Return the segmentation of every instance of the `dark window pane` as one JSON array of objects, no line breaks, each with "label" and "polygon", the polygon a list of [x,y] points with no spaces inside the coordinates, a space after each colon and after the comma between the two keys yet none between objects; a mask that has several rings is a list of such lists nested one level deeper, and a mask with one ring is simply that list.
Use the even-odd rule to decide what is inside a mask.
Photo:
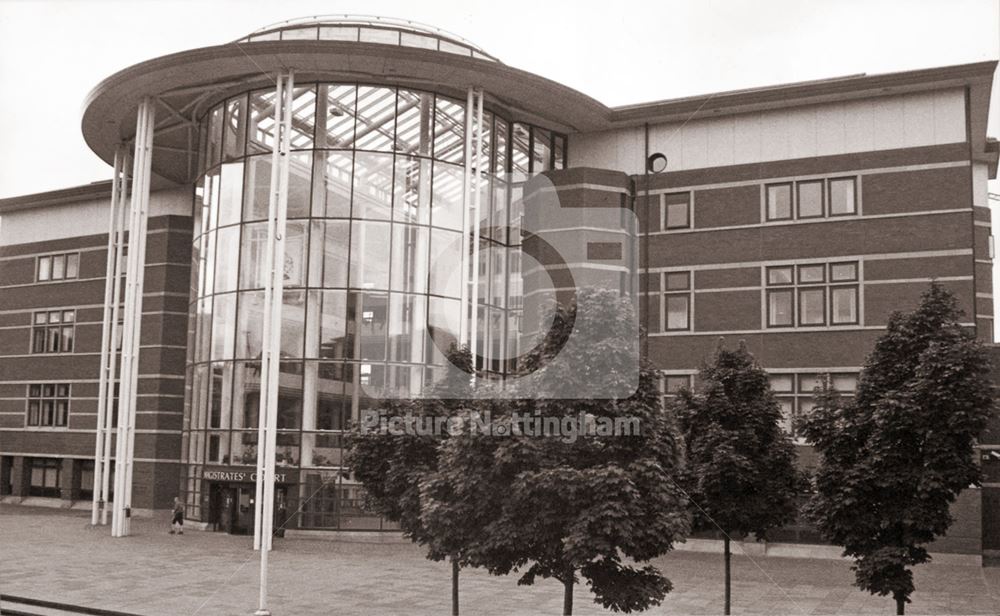
[{"label": "dark window pane", "polygon": [[666,194],[666,229],[681,228],[686,228],[690,226],[689,216],[690,204],[690,193]]},{"label": "dark window pane", "polygon": [[349,293],[347,298],[348,303],[347,308],[348,322],[352,324],[347,336],[347,350],[351,357],[356,359],[375,360],[384,360],[387,329],[388,307],[388,293]]},{"label": "dark window pane", "polygon": [[79,269],[79,253],[73,253],[66,255],[66,261],[65,278],[77,278]]},{"label": "dark window pane", "polygon": [[686,290],[690,288],[690,272],[668,272],[666,275],[666,290]]}]

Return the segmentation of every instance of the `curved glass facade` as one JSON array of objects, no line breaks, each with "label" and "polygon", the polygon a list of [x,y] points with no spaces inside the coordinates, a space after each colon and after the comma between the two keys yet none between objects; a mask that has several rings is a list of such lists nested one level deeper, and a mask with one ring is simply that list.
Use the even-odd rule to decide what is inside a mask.
[{"label": "curved glass facade", "polygon": [[[382,529],[382,522],[359,509],[360,493],[341,464],[343,430],[374,400],[418,393],[444,361],[443,353],[460,329],[462,206],[465,160],[465,103],[432,93],[384,86],[343,83],[307,83],[294,89],[292,148],[289,177],[277,447],[277,462],[282,481],[278,511],[286,528]],[[274,90],[257,90],[218,103],[202,121],[202,173],[195,187],[193,256],[184,437],[185,478],[182,488],[189,518],[219,524],[211,477],[234,477],[243,466],[247,482],[256,465],[266,225],[274,139]],[[484,191],[481,212],[479,335],[486,371],[504,372],[512,367],[502,358],[516,356],[521,308],[519,229],[521,186],[530,174],[565,165],[565,138],[540,128],[509,122],[492,112],[484,115]]]}]

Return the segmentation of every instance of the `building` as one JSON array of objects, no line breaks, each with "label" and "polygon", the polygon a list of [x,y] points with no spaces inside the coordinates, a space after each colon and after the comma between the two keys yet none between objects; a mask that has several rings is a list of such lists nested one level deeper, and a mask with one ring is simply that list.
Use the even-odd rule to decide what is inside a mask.
[{"label": "building", "polygon": [[[720,336],[744,339],[769,372],[788,419],[808,411],[815,378],[827,372],[845,393],[853,391],[860,366],[892,310],[910,308],[932,278],[956,293],[979,339],[993,340],[992,240],[986,181],[996,175],[998,147],[985,133],[995,62],[877,75],[860,75],[611,108],[553,81],[512,68],[462,38],[410,22],[338,17],[285,22],[224,45],[172,54],[125,69],[98,85],[85,103],[82,133],[95,153],[110,164],[136,134],[144,99],[156,111],[137,388],[133,509],[162,509],[180,494],[190,521],[237,533],[251,528],[260,386],[266,221],[275,145],[275,77],[293,69],[277,450],[277,509],[293,530],[380,530],[388,526],[360,508],[358,488],[341,464],[341,430],[369,404],[371,392],[413,392],[443,363],[439,341],[473,330],[487,371],[505,372],[521,341],[526,301],[520,232],[529,178],[544,173],[563,207],[617,208],[636,212],[640,318],[647,332],[643,346],[665,375],[665,395],[687,384]],[[0,489],[7,500],[59,498],[65,504],[89,499],[92,480],[111,182],[0,200],[0,436]],[[1000,531],[984,506],[998,507],[1000,483],[963,493],[952,532],[937,549],[974,556],[1000,548]],[[475,321],[463,322],[462,246],[479,226]],[[481,224],[463,228],[463,206],[479,201]],[[986,435],[983,454],[994,482],[999,469],[988,460],[1000,441]],[[807,529],[795,527],[778,539],[812,542]],[[654,154],[667,157],[666,171],[646,172]]]}]

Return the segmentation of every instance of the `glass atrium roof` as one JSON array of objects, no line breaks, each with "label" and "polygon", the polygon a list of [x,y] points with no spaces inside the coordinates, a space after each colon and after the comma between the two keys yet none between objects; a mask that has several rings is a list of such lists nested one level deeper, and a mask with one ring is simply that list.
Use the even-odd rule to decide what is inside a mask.
[{"label": "glass atrium roof", "polygon": [[236,41],[236,43],[287,40],[322,40],[373,43],[433,50],[495,62],[500,61],[465,39],[435,27],[412,21],[373,16],[343,15],[329,15],[302,18],[280,22],[260,29]]}]

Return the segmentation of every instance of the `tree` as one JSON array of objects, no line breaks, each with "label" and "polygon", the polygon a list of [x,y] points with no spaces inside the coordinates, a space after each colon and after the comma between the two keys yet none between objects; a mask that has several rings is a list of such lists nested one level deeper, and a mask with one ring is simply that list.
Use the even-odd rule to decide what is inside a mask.
[{"label": "tree", "polygon": [[[426,478],[422,488],[425,527],[431,534],[446,534],[459,520],[480,528],[479,536],[465,547],[466,561],[498,575],[520,572],[519,584],[530,585],[539,577],[556,579],[563,584],[564,614],[572,614],[574,584],[585,578],[599,603],[611,610],[629,612],[659,604],[672,585],[655,567],[639,565],[668,551],[689,529],[683,494],[676,484],[682,448],[672,415],[662,411],[653,371],[643,366],[637,376],[622,368],[636,363],[630,301],[613,292],[580,290],[575,303],[557,308],[552,327],[536,355],[524,361],[525,378],[517,380],[513,399],[493,402],[488,422],[473,412],[465,415],[467,429],[442,446],[438,472]],[[543,397],[555,378],[561,388],[595,378],[595,373],[619,382],[608,383],[611,390],[629,380],[638,380],[633,395],[623,399],[573,400]],[[631,436],[601,435],[595,426],[635,418],[639,430]],[[600,341],[564,346],[565,341],[586,331],[614,332]],[[583,417],[593,429],[571,437],[565,430]],[[570,361],[556,365],[547,362],[560,352]],[[549,373],[536,370],[544,365],[555,368]]]},{"label": "tree", "polygon": [[[452,564],[452,613],[459,614],[458,579],[462,563],[460,534],[453,532],[449,535],[428,533],[422,522],[420,486],[424,479],[437,471],[439,450],[448,436],[448,431],[404,430],[399,433],[366,428],[360,423],[349,433],[346,463],[365,489],[367,504],[374,511],[387,519],[398,523],[405,536],[428,549],[428,558],[438,561],[448,558]],[[447,353],[447,359],[460,369],[446,372],[447,378],[433,387],[423,398],[415,400],[388,399],[381,403],[387,417],[412,418],[414,425],[422,419],[449,418],[471,401],[470,376],[472,363],[468,349],[452,346]]]},{"label": "tree", "polygon": [[974,443],[993,409],[987,357],[969,330],[961,326],[955,296],[933,283],[916,310],[908,314],[894,313],[865,364],[854,401],[842,401],[828,391],[819,391],[817,406],[803,424],[804,433],[822,457],[815,476],[815,493],[807,508],[810,517],[829,541],[844,548],[844,555],[854,558],[855,585],[879,596],[892,595],[900,615],[914,590],[911,567],[931,560],[926,546],[946,532],[952,520],[948,509],[963,489],[979,482],[979,470],[974,458]]},{"label": "tree", "polygon": [[698,391],[682,390],[674,404],[686,448],[686,464],[683,474],[683,483],[689,496],[696,530],[717,529],[723,533],[725,590],[724,613],[729,615],[731,600],[731,538],[742,539],[752,533],[758,541],[764,539],[769,530],[792,521],[796,513],[795,498],[800,489],[802,477],[795,467],[795,451],[789,437],[780,427],[781,410],[770,389],[768,376],[741,342],[736,350],[726,350],[721,342],[713,358],[701,368]]}]

